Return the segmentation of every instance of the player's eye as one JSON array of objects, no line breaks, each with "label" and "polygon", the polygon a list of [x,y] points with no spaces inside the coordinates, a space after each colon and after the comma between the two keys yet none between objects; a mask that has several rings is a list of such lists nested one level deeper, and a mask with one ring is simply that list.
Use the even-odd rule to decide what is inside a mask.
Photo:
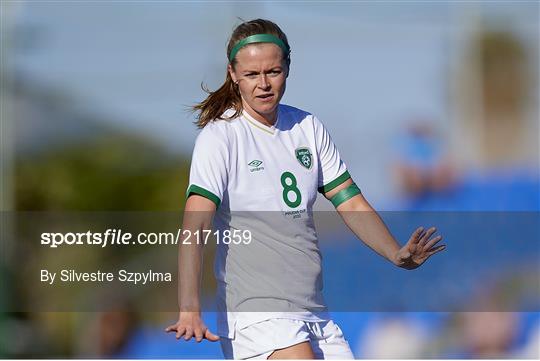
[{"label": "player's eye", "polygon": [[271,70],[268,74],[271,76],[276,76],[282,73],[281,72],[280,70]]},{"label": "player's eye", "polygon": [[246,77],[250,79],[254,79],[256,78],[258,74],[254,73],[249,73],[245,74]]}]

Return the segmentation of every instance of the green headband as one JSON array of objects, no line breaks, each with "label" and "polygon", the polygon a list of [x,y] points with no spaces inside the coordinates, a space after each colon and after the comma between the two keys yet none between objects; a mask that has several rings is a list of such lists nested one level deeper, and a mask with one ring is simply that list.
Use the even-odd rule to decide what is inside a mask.
[{"label": "green headband", "polygon": [[279,46],[283,51],[285,55],[289,55],[289,49],[283,41],[277,37],[273,35],[269,34],[256,34],[245,38],[239,41],[232,49],[229,57],[229,61],[232,62],[239,50],[243,47],[249,44],[256,43],[273,43]]}]

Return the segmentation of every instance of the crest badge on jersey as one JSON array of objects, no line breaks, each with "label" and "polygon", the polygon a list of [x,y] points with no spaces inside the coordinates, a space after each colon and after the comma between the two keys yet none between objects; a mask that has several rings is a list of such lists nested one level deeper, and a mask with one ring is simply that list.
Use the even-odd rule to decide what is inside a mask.
[{"label": "crest badge on jersey", "polygon": [[309,148],[305,147],[300,147],[295,150],[295,154],[297,159],[302,166],[309,170],[312,168],[313,164],[313,157],[311,152]]}]

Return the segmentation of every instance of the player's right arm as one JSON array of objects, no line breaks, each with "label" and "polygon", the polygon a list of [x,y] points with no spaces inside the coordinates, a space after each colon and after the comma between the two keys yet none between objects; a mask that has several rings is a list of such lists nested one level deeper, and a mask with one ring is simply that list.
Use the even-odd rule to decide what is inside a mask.
[{"label": "player's right arm", "polygon": [[[203,244],[198,244],[199,242],[186,242],[182,239],[179,246],[178,265],[178,286],[179,314],[178,321],[164,330],[167,332],[176,332],[176,339],[183,337],[187,341],[194,337],[198,343],[204,338],[210,341],[216,341],[220,338],[211,332],[204,323],[201,316],[200,301],[200,286],[202,273],[203,255]],[[212,221],[216,208],[216,204],[210,200],[200,195],[192,194],[187,200],[185,208],[182,229],[191,231],[182,233],[187,234],[203,234],[203,230],[211,229]]]},{"label": "player's right arm", "polygon": [[[227,187],[229,163],[229,148],[227,134],[217,125],[213,123],[208,123],[198,136],[193,151],[190,172],[190,178],[184,214],[182,229],[184,235],[205,234],[204,230],[212,229],[212,220],[216,211],[220,205]],[[204,338],[214,342],[220,338],[208,330],[201,318],[200,299],[200,287],[202,272],[203,252],[203,245],[195,239],[190,242],[183,242],[184,238],[179,244],[178,277],[178,296],[180,313],[177,323],[166,328],[166,332],[175,332],[178,339],[182,337],[187,340],[194,336],[199,342]]]}]

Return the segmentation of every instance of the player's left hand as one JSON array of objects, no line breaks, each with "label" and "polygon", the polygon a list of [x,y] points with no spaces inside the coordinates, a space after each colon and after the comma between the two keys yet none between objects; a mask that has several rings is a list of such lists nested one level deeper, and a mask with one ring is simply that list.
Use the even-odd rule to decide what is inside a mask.
[{"label": "player's left hand", "polygon": [[412,235],[408,241],[396,254],[394,258],[394,263],[399,267],[411,270],[416,268],[423,264],[429,257],[438,252],[443,251],[446,247],[446,245],[435,246],[443,237],[439,235],[432,238],[430,237],[435,233],[436,229],[434,226],[426,231],[423,227],[419,227]]}]

